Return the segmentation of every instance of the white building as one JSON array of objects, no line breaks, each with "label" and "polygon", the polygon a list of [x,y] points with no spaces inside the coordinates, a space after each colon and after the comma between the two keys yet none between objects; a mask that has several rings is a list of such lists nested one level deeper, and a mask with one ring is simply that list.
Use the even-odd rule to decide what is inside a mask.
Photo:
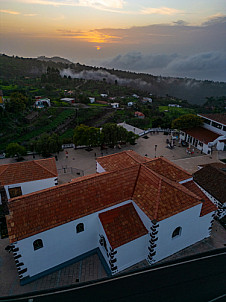
[{"label": "white building", "polygon": [[90,103],[94,103],[95,102],[95,98],[93,97],[89,97],[89,99]]},{"label": "white building", "polygon": [[[141,156],[132,151],[126,151],[97,159],[97,173],[92,175],[78,178],[69,183],[11,199],[9,203],[9,214],[7,218],[9,237],[13,250],[13,254],[17,262],[19,276],[22,285],[55,270],[79,260],[86,256],[96,252],[102,255],[102,259],[109,274],[114,274],[127,268],[146,258],[150,264],[160,260],[210,235],[210,231],[214,213],[216,208],[207,197],[203,203],[202,191],[193,183],[191,175],[164,158],[149,159]],[[185,186],[190,182],[195,189],[195,193]]]},{"label": "white building", "polygon": [[36,99],[34,106],[36,108],[40,109],[46,107],[44,106],[49,107],[51,106],[51,104],[50,99],[46,98],[42,99]]},{"label": "white building", "polygon": [[[8,199],[18,196],[23,195],[48,188],[57,185],[58,179],[58,175],[55,160],[55,158],[49,158],[47,159],[35,160],[16,163],[5,164],[0,166],[0,185],[4,187],[4,190]],[[0,197],[0,205],[1,203],[1,194]]]},{"label": "white building", "polygon": [[180,136],[180,140],[188,142],[190,145],[194,146],[199,150],[206,154],[210,154],[214,148],[219,151],[226,150],[226,114],[197,114],[203,119],[203,123],[202,127],[198,127],[190,129],[183,131],[181,131]]},{"label": "white building", "polygon": [[112,108],[116,109],[119,108],[119,103],[111,103]]}]

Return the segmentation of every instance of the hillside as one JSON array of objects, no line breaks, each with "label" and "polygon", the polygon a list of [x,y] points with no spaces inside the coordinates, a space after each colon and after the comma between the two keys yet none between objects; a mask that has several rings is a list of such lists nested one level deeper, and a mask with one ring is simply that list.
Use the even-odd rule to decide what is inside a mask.
[{"label": "hillside", "polygon": [[154,95],[163,96],[168,95],[182,99],[187,100],[189,103],[201,105],[205,102],[207,97],[220,97],[226,95],[226,83],[222,82],[204,81],[186,78],[179,78],[155,76],[147,74],[122,71],[118,70],[93,67],[79,64],[80,63],[75,64],[65,59],[56,57],[51,58],[43,57],[35,59],[29,58],[10,57],[2,54],[0,57],[0,78],[6,80],[14,79],[22,76],[27,77],[38,77],[47,72],[47,67],[57,68],[60,72],[62,76],[69,76],[73,78],[78,78],[103,81],[110,83],[116,83],[119,85],[126,86],[145,91]]}]

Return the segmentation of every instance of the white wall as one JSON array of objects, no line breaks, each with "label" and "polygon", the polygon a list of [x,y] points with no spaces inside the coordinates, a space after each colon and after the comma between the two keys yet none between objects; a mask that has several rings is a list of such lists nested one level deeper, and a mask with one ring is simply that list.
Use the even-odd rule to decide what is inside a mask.
[{"label": "white wall", "polygon": [[104,168],[96,161],[96,172],[99,173],[106,172]]},{"label": "white wall", "polygon": [[149,234],[145,235],[127,243],[117,248],[117,253],[114,258],[117,258],[117,262],[115,264],[117,265],[118,271],[124,270],[125,269],[143,260],[147,259],[148,254],[149,252],[148,248],[148,244]]},{"label": "white wall", "polygon": [[203,128],[205,128],[211,131],[221,135],[226,135],[226,131],[223,130],[223,124],[222,124],[218,122],[217,123],[221,125],[222,128],[220,129],[217,128],[212,126],[212,120],[210,125],[205,123],[203,123]]},{"label": "white wall", "polygon": [[[106,211],[129,203],[132,200],[128,200],[103,210],[59,226],[24,239],[17,242],[17,247],[19,247],[19,252],[22,256],[21,261],[27,269],[26,276],[30,274],[30,277],[70,260],[100,246],[99,241],[99,235],[101,231],[98,214]],[[33,246],[33,242],[38,239],[42,239],[43,243],[43,248],[34,251]],[[84,231],[80,233],[76,233],[76,226],[79,222],[84,224]],[[104,252],[103,255],[105,257]]]},{"label": "white wall", "polygon": [[8,188],[21,187],[22,192],[22,196],[23,195],[34,192],[40,190],[55,186],[56,181],[54,180],[58,178],[56,177],[51,178],[45,179],[33,181],[20,183],[16,184],[6,185],[4,186],[5,188],[8,199],[10,199]]},{"label": "white wall", "polygon": [[[157,235],[158,239],[156,242],[157,245],[156,250],[156,254],[153,260],[158,261],[179,251],[205,238],[209,236],[209,230],[210,224],[212,217],[213,212],[204,216],[200,217],[200,213],[202,204],[198,205],[159,222],[158,234]],[[172,233],[177,227],[181,227],[182,229],[181,235],[176,237],[172,238]]]}]

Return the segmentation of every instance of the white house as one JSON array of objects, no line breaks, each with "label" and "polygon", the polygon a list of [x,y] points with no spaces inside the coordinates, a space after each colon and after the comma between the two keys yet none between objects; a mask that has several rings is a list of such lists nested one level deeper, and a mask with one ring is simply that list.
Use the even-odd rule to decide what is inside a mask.
[{"label": "white house", "polygon": [[[58,175],[55,160],[55,158],[49,158],[47,159],[35,160],[16,163],[5,164],[0,166],[0,185],[4,186],[4,190],[8,199],[18,196],[23,195],[48,188],[57,185],[58,179]],[[0,205],[1,203],[1,194],[0,196]]]},{"label": "white house", "polygon": [[99,95],[102,97],[105,98],[109,97],[108,96],[108,94],[103,93]]},{"label": "white house", "polygon": [[197,114],[202,118],[203,122],[202,127],[198,127],[190,129],[183,131],[181,131],[180,136],[180,141],[187,141],[190,145],[194,146],[199,150],[206,154],[211,154],[214,147],[218,151],[222,150],[226,150],[226,114]]},{"label": "white house", "polygon": [[[69,183],[57,186],[11,199],[9,203],[9,213],[7,220],[9,237],[22,285],[93,253],[97,252],[102,255],[102,259],[109,274],[114,274],[127,268],[146,258],[150,264],[160,260],[210,235],[211,226],[216,208],[207,197],[204,203],[202,193],[193,181],[191,175],[164,158],[149,159],[141,156],[133,151],[125,151],[97,159],[97,169],[100,173],[78,178]],[[189,183],[195,188],[195,193],[185,186]]]},{"label": "white house", "polygon": [[116,109],[119,108],[119,103],[111,103],[112,108]]},{"label": "white house", "polygon": [[95,102],[95,98],[93,97],[89,97],[89,99],[90,103],[94,103]]}]

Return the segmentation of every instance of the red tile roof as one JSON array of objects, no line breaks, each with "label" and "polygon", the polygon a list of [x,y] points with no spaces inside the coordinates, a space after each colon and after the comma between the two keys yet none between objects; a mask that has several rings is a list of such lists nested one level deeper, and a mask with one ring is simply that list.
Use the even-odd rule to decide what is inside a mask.
[{"label": "red tile roof", "polygon": [[63,224],[93,213],[119,203],[123,201],[131,199],[138,172],[139,166],[132,167],[119,171],[100,173],[78,178],[72,182],[50,188],[11,199],[9,206],[10,215],[7,218],[9,237],[11,242],[22,239]]},{"label": "red tile roof", "polygon": [[163,157],[161,157],[151,160],[144,164],[145,166],[161,175],[166,177],[171,180],[179,182],[181,181],[192,177],[192,175],[180,167],[171,162],[167,159]]},{"label": "red tile roof", "polygon": [[17,163],[13,163],[2,165],[0,167],[0,182],[2,185],[6,185],[26,182],[56,177],[58,176],[55,160],[55,158],[47,158],[49,159],[44,159],[38,160],[28,161]]},{"label": "red tile roof", "polygon": [[210,143],[208,142],[213,142],[214,140],[220,136],[220,135],[213,132],[209,130],[202,127],[196,127],[191,129],[185,130],[186,133],[191,136],[206,144]]},{"label": "red tile roof", "polygon": [[226,113],[217,113],[215,114],[198,114],[202,117],[215,121],[222,124],[226,125]]},{"label": "red tile roof", "polygon": [[136,239],[148,233],[148,232],[136,211],[132,203],[130,203],[123,206],[118,207],[114,209],[99,214],[99,217],[104,229],[111,246],[114,249],[118,247]]},{"label": "red tile roof", "polygon": [[147,160],[146,158],[141,156],[135,152],[131,150],[127,150],[129,151],[125,151],[118,153],[114,154],[98,158],[97,157],[97,161],[105,170],[106,171],[113,171],[119,169],[126,168],[134,165],[137,164],[146,162]]},{"label": "red tile roof", "polygon": [[134,191],[133,198],[132,198],[136,203],[152,221],[154,219],[160,221],[188,209],[201,203],[201,202],[197,196],[185,188],[180,184],[176,182],[170,180],[152,171],[145,166],[141,166],[140,171],[139,177]]},{"label": "red tile roof", "polygon": [[[11,199],[9,206],[9,213],[7,220],[10,242],[14,242],[74,220],[102,210],[127,200],[134,200],[137,204],[151,220],[155,219],[160,221],[188,209],[201,203],[202,199],[174,180],[178,180],[177,170],[173,164],[169,174],[173,180],[166,178],[161,170],[162,175],[155,172],[145,164],[136,162],[140,160],[143,162],[144,158],[140,158],[128,167],[109,172],[100,173],[78,178],[69,183]],[[131,152],[126,154],[126,158],[130,158]],[[163,158],[162,160],[166,164],[168,163]],[[112,155],[110,159],[115,158]],[[132,155],[136,158],[135,154]]]},{"label": "red tile roof", "polygon": [[200,216],[203,216],[207,214],[217,210],[217,208],[206,195],[205,195],[194,181],[190,181],[183,184],[183,186],[187,188],[189,190],[195,194],[200,198],[201,198],[202,202],[203,202],[201,211]]}]

